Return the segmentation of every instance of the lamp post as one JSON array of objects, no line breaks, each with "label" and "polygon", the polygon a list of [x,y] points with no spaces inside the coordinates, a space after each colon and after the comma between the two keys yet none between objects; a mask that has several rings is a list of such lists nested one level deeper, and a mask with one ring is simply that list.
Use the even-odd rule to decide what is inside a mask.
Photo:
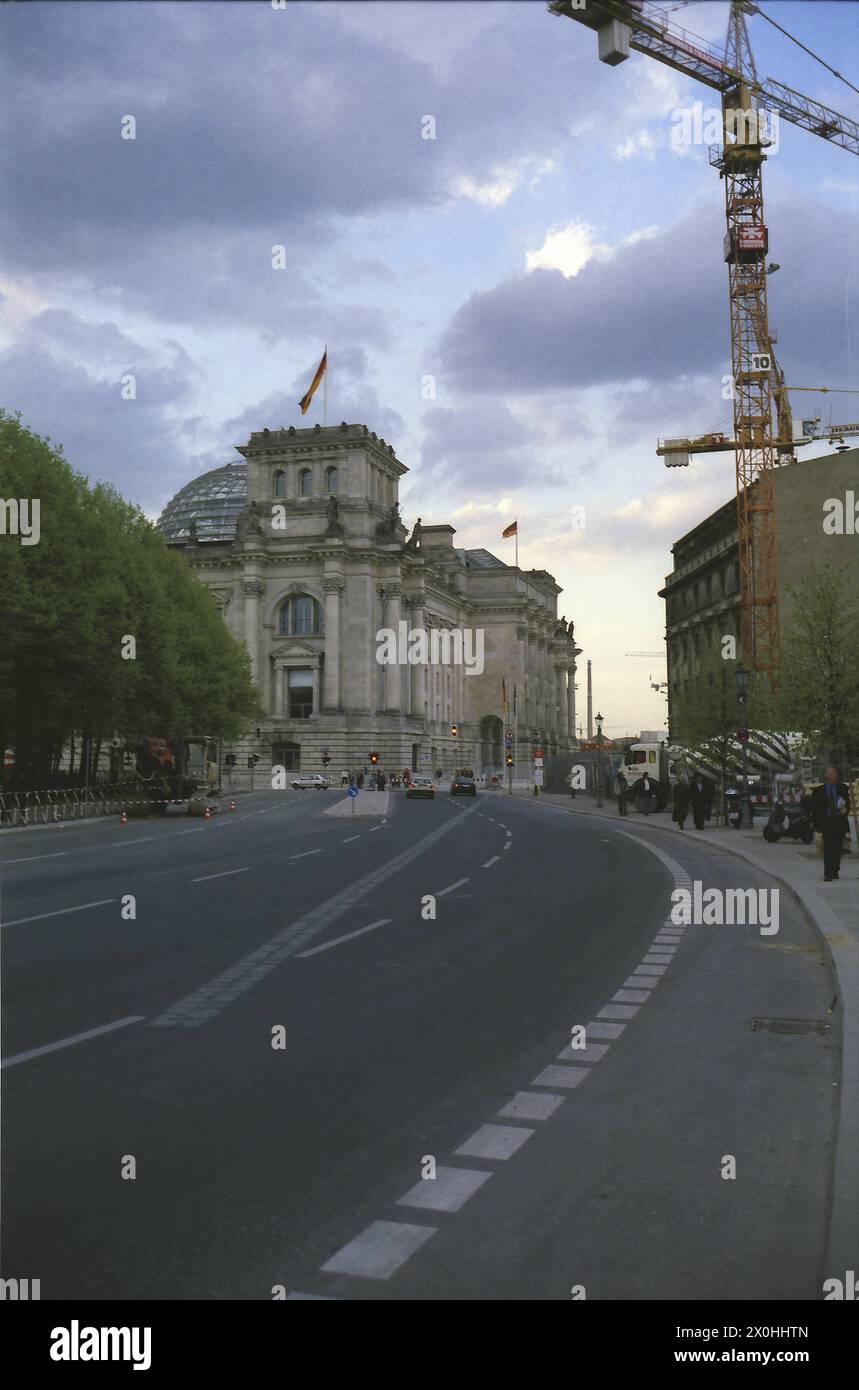
[{"label": "lamp post", "polygon": [[595,718],[597,730],[597,799],[596,804],[597,808],[603,807],[603,782],[602,759],[602,732],[603,716],[598,712]]},{"label": "lamp post", "polygon": [[[753,827],[753,814],[749,797],[748,780],[747,738],[743,736],[742,741],[743,818],[741,823],[745,823],[747,815],[749,825]],[[740,705],[743,721],[743,733],[746,734],[746,719],[745,708],[747,700],[749,677],[749,672],[744,666],[740,665],[736,669],[735,674],[738,704]]]}]

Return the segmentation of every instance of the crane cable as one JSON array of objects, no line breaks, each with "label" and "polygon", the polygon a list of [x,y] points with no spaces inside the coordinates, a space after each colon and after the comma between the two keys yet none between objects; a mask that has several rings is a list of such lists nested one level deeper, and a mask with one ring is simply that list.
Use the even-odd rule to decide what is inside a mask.
[{"label": "crane cable", "polygon": [[825,68],[859,95],[859,87],[857,87],[839,72],[779,24],[758,5],[753,4],[749,7],[754,13],[758,14]]}]

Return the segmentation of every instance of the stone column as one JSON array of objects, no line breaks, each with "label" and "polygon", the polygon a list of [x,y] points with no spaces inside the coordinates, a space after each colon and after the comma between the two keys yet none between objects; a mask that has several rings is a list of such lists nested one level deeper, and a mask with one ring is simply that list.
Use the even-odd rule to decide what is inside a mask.
[{"label": "stone column", "polygon": [[320,712],[320,662],[318,658],[313,663],[311,668],[312,688],[312,714],[317,717]]},{"label": "stone column", "polygon": [[[410,695],[411,713],[413,717],[422,719],[424,711],[424,668],[420,663],[409,668]],[[411,603],[410,620],[411,630],[423,629],[425,622],[425,614],[423,606],[424,596],[420,594],[415,596]]]},{"label": "stone column", "polygon": [[244,607],[244,638],[251,660],[252,678],[256,684],[260,685],[259,672],[259,599],[264,591],[264,586],[261,581],[255,578],[248,578],[243,581]]},{"label": "stone column", "polygon": [[275,716],[284,717],[286,708],[285,699],[285,662],[281,659],[275,662],[274,669],[274,696],[273,703]]},{"label": "stone column", "polygon": [[574,661],[568,669],[568,677],[567,700],[569,736],[573,740],[577,739],[575,684],[577,666]]},{"label": "stone column", "polygon": [[[381,591],[384,601],[384,611],[383,626],[393,632],[397,641],[399,636],[399,625],[401,614],[401,588],[399,582],[387,582]],[[384,711],[400,711],[402,666],[398,662],[384,666]]]},{"label": "stone column", "polygon": [[340,596],[344,586],[343,581],[335,577],[323,578],[323,587],[325,595],[325,656],[323,709],[336,712],[340,706]]},{"label": "stone column", "polygon": [[567,738],[569,732],[568,725],[568,693],[565,686],[566,668],[562,665],[555,666],[557,691],[558,717],[558,731],[561,737]]}]

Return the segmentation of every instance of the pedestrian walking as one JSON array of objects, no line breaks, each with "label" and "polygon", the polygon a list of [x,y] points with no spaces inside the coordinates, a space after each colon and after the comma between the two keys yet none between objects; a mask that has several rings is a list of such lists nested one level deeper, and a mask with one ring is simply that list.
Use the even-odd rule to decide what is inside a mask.
[{"label": "pedestrian walking", "polygon": [[851,808],[849,789],[839,778],[838,769],[830,765],[825,771],[823,784],[814,789],[809,799],[811,816],[815,829],[822,835],[824,859],[824,881],[829,882],[838,879],[844,839],[849,827],[848,814]]},{"label": "pedestrian walking", "polygon": [[650,802],[652,791],[649,775],[645,773],[641,781],[641,809],[645,815],[650,815]]},{"label": "pedestrian walking", "polygon": [[689,799],[695,828],[700,830],[704,828],[707,808],[707,792],[705,779],[699,770],[695,775],[689,790]]},{"label": "pedestrian walking", "polygon": [[[615,781],[615,791],[619,815],[624,817],[628,815],[627,799],[627,784],[625,779],[621,774],[617,774]],[[571,787],[572,794],[574,794]]]},{"label": "pedestrian walking", "polygon": [[344,769],[341,775],[341,787],[349,786],[349,771]]},{"label": "pedestrian walking", "polygon": [[685,823],[690,807],[690,789],[686,784],[678,782],[674,787],[672,809],[672,819],[681,830],[685,830]]}]

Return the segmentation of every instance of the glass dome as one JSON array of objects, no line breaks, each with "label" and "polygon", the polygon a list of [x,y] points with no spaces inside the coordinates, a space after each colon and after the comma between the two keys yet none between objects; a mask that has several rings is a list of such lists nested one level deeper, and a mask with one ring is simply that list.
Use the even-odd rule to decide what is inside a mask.
[{"label": "glass dome", "polygon": [[168,542],[191,539],[193,526],[198,542],[215,541],[228,542],[236,539],[237,519],[245,507],[247,498],[247,476],[245,463],[228,464],[200,475],[180,490],[165,507],[156,524]]}]

